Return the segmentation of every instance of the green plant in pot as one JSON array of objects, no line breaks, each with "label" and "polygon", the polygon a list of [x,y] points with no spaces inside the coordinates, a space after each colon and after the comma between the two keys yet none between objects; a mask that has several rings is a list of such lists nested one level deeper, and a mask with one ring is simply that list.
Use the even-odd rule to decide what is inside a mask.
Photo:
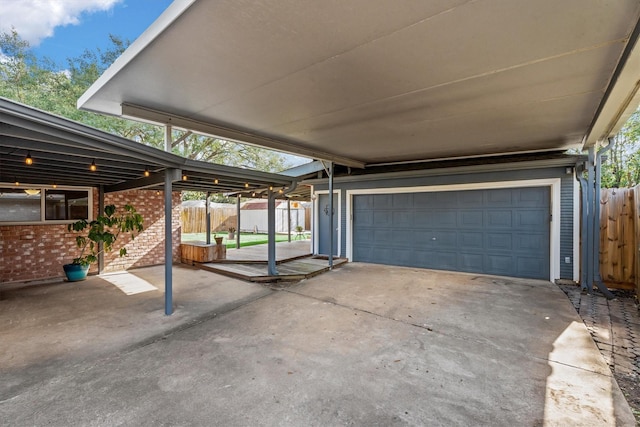
[{"label": "green plant in pot", "polygon": [[[127,204],[119,213],[114,204],[104,207],[104,213],[99,215],[95,220],[89,221],[83,219],[68,225],[68,231],[83,234],[76,236],[76,245],[81,249],[79,257],[73,259],[73,263],[62,266],[69,281],[85,280],[91,263],[97,262],[99,254],[103,252],[110,252],[121,233],[130,234],[132,239],[143,230],[143,218],[132,205]],[[127,255],[127,251],[124,247],[119,250],[119,257]]]},{"label": "green plant in pot", "polygon": [[235,234],[236,228],[232,226],[228,228],[228,237],[227,235],[228,240],[234,240],[235,238]]}]

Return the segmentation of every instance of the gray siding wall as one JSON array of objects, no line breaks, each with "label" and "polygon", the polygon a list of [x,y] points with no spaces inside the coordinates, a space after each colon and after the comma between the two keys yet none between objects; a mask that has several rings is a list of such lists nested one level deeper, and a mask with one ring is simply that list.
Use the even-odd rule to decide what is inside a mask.
[{"label": "gray siding wall", "polygon": [[[342,231],[341,246],[340,250],[343,257],[346,253],[346,232],[347,228],[346,207],[346,190],[404,187],[444,185],[519,180],[561,178],[561,217],[560,228],[561,232],[560,241],[560,277],[564,279],[573,280],[573,203],[574,179],[573,174],[567,174],[564,167],[541,169],[531,169],[482,173],[474,173],[438,176],[383,179],[372,180],[368,177],[364,176],[362,181],[342,182],[334,182],[334,190],[341,190],[341,217],[339,223]],[[328,184],[314,184],[314,190],[328,190]],[[570,258],[570,263],[565,263],[566,256]]]}]

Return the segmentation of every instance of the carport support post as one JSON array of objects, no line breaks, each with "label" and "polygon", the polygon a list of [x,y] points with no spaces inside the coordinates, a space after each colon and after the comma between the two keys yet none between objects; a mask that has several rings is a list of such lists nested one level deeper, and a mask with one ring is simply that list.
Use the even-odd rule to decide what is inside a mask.
[{"label": "carport support post", "polygon": [[236,208],[237,215],[236,234],[236,249],[240,249],[240,222],[241,208],[240,210],[241,204],[241,198],[240,194],[237,195]]},{"label": "carport support post", "polygon": [[209,202],[210,192],[206,192],[205,205],[205,211],[206,233],[206,243],[208,246],[211,242],[211,224],[210,209]]},{"label": "carport support post", "polygon": [[165,235],[165,313],[167,316],[172,315],[173,311],[172,280],[172,211],[172,179],[174,170],[170,169],[165,169],[164,196]]},{"label": "carport support post", "polygon": [[329,162],[329,169],[328,167],[329,175],[329,251],[328,260],[329,270],[333,269],[333,253],[334,237],[333,220],[334,216],[333,195],[333,184],[334,166],[333,162]]},{"label": "carport support post", "polygon": [[275,233],[275,194],[272,190],[268,190],[268,205],[267,203],[268,210],[267,216],[268,224],[268,275],[273,276],[277,276],[278,272],[276,266],[276,262]]},{"label": "carport support post", "polygon": [[288,222],[287,220],[288,228],[288,241],[290,244],[291,240],[291,200],[289,199],[287,199],[287,216]]},{"label": "carport support post", "polygon": [[[104,270],[105,265],[104,258],[104,243],[99,241],[98,246],[98,274],[101,274]],[[105,205],[105,200],[104,186],[100,184],[98,191],[98,215],[103,214]]]}]

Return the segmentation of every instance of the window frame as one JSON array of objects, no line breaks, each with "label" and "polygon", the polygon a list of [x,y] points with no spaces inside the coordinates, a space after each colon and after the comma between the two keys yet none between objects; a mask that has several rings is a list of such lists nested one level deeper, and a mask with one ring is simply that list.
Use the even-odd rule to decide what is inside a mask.
[{"label": "window frame", "polygon": [[40,190],[40,220],[24,221],[0,221],[0,226],[23,225],[64,225],[76,222],[79,219],[65,220],[46,220],[46,198],[43,196],[46,194],[46,190],[58,190],[81,191],[87,191],[88,209],[88,218],[84,218],[90,221],[93,217],[93,187],[75,186],[68,186],[60,185],[56,186],[36,184],[21,184],[17,185],[10,183],[0,182],[0,193],[4,188],[11,189],[20,189],[24,190],[29,189],[35,189]]}]

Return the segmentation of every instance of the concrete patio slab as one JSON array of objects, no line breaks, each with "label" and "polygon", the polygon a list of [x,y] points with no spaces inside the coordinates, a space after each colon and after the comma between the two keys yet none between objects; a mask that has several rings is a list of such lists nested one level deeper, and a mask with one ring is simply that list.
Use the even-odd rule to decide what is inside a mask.
[{"label": "concrete patio slab", "polygon": [[[0,418],[14,425],[519,425],[635,425],[631,411],[586,328],[564,294],[551,283],[353,263],[279,291],[271,291],[254,284],[227,279],[216,292],[200,293],[193,305],[205,304],[228,287],[246,286],[241,301],[208,316],[185,315],[183,326],[165,325],[166,331],[151,339],[130,335],[130,343],[102,349],[102,355],[78,361],[72,354],[83,351],[79,345],[44,376],[7,389],[6,378],[30,377],[30,365],[16,362],[18,354],[2,363]],[[102,334],[117,333],[120,323],[137,307],[117,306],[108,318],[85,316],[77,305],[70,313],[88,319],[87,330],[94,330],[100,323]],[[14,311],[14,317],[26,316],[39,331],[24,338],[33,341],[45,340],[68,313],[32,315]],[[33,363],[47,359],[47,348],[31,346]],[[79,327],[63,336],[66,342],[88,338]],[[3,317],[2,336],[10,317]],[[45,299],[42,295],[28,295],[24,298]],[[123,328],[145,327],[140,322]],[[22,336],[16,333],[11,338],[11,344]],[[151,312],[160,313],[161,302]],[[177,320],[157,317],[157,322]]]}]

